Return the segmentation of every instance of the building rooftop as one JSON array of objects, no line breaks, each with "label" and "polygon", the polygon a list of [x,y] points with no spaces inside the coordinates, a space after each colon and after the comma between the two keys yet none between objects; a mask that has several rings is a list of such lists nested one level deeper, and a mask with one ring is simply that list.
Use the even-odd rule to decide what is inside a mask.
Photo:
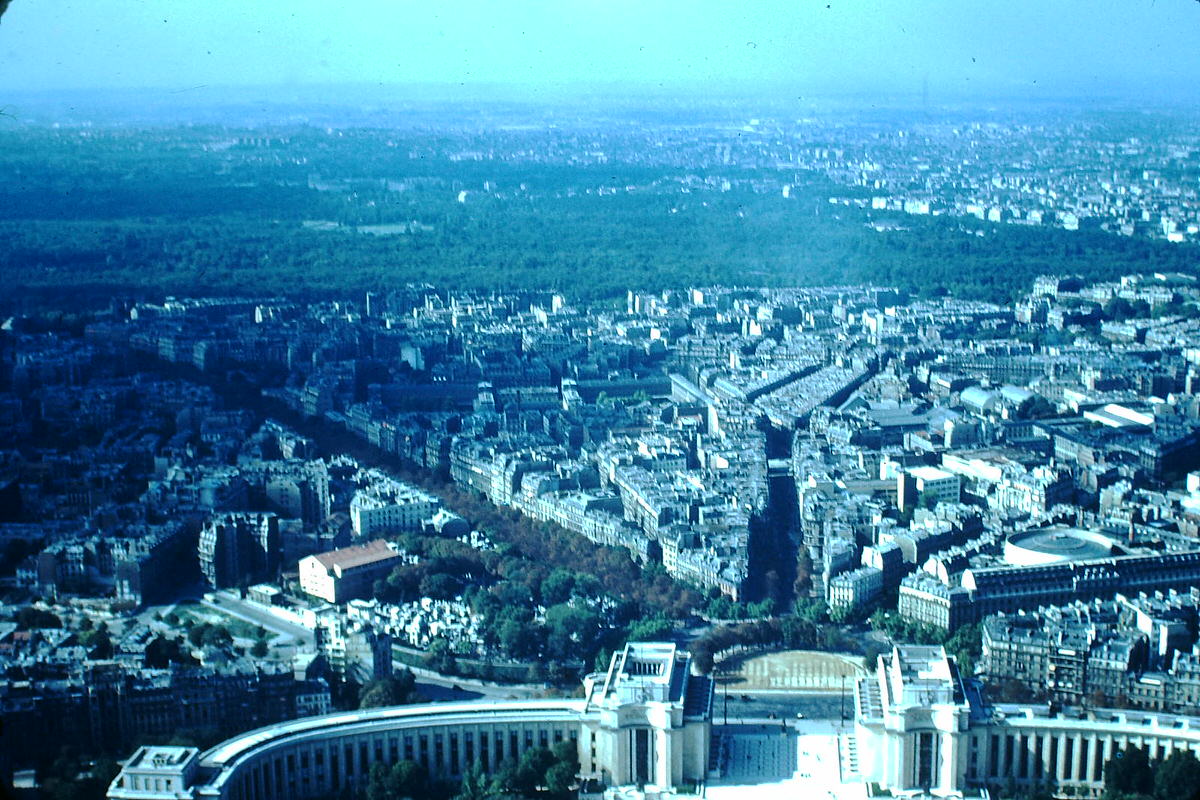
[{"label": "building rooftop", "polygon": [[928,466],[916,466],[908,469],[909,473],[912,477],[926,481],[930,481],[943,480],[956,477],[953,473],[947,471],[936,467]]},{"label": "building rooftop", "polygon": [[1047,528],[1030,530],[1012,535],[1006,542],[1006,562],[1013,564],[1031,563],[1030,559],[1017,558],[1013,550],[1019,549],[1033,554],[1034,563],[1051,563],[1063,561],[1079,561],[1101,559],[1122,552],[1111,539],[1095,532],[1063,526],[1054,526]]},{"label": "building rooftop", "polygon": [[127,766],[143,770],[150,769],[175,770],[180,766],[196,756],[200,751],[194,747],[160,746],[144,746],[138,750],[130,760]]},{"label": "building rooftop", "polygon": [[658,702],[674,703],[682,701],[689,671],[689,661],[687,655],[678,652],[675,644],[632,642],[627,644],[622,652],[614,654],[605,682],[597,699],[615,703]]},{"label": "building rooftop", "polygon": [[887,705],[891,707],[918,706],[927,707],[936,704],[947,704],[959,702],[961,694],[957,672],[943,647],[934,645],[897,645],[885,663],[885,675],[887,686]]},{"label": "building rooftop", "polygon": [[367,565],[394,558],[399,555],[386,540],[378,539],[362,545],[357,545],[326,552],[314,556],[323,566],[330,570],[338,568],[344,571],[350,569]]}]

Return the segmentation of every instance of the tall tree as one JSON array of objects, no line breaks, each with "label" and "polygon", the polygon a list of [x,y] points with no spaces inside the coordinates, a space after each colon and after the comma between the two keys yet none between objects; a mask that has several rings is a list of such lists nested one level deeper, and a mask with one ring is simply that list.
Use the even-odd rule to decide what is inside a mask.
[{"label": "tall tree", "polygon": [[1145,748],[1127,747],[1118,751],[1105,763],[1104,772],[1105,796],[1113,799],[1129,794],[1149,794],[1155,789],[1155,777],[1151,765],[1148,752]]},{"label": "tall tree", "polygon": [[1200,800],[1200,761],[1192,751],[1176,750],[1154,770],[1154,795],[1157,800]]}]

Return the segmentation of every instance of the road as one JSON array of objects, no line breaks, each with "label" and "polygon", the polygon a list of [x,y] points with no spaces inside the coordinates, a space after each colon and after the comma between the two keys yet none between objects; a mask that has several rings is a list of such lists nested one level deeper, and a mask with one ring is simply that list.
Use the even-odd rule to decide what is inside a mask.
[{"label": "road", "polygon": [[423,693],[432,700],[461,700],[486,698],[498,700],[513,699],[524,699],[538,696],[546,690],[546,686],[523,684],[508,685],[491,683],[453,676],[444,676],[434,671],[418,667],[411,667],[396,660],[393,665],[397,669],[410,669],[415,675]]},{"label": "road", "polygon": [[213,600],[201,599],[201,604],[251,623],[258,625],[278,635],[286,637],[311,647],[315,642],[314,632],[302,626],[286,621],[255,604],[231,597],[224,593],[218,592],[212,594]]}]

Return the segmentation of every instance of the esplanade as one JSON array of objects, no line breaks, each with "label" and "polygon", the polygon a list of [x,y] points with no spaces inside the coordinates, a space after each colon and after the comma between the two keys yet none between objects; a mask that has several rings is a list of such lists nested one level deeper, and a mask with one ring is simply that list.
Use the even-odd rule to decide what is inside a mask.
[{"label": "esplanade", "polygon": [[[205,752],[183,747],[142,747],[130,758],[108,791],[109,800],[300,800],[363,789],[373,766],[410,760],[424,766],[431,778],[455,780],[476,768],[490,774],[532,748],[574,742],[582,778],[609,787],[639,786],[647,796],[690,784],[702,784],[711,776],[713,686],[709,678],[691,673],[690,658],[671,644],[638,643],[615,654],[607,672],[588,677],[583,698],[521,701],[448,703],[381,708],[303,718],[241,734]],[[1064,709],[1038,705],[989,705],[977,681],[963,680],[954,661],[940,646],[898,645],[878,659],[875,672],[856,683],[854,736],[829,733],[830,740],[857,753],[834,781],[842,784],[873,785],[897,798],[987,798],[991,792],[1051,785],[1076,797],[1100,797],[1105,764],[1125,747],[1146,747],[1151,758],[1164,758],[1181,749],[1200,755],[1200,717],[1102,709]]]}]

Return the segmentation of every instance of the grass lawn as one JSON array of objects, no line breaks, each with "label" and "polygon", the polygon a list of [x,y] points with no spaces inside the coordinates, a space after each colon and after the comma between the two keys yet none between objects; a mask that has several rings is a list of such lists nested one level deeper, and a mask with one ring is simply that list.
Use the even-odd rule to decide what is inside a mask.
[{"label": "grass lawn", "polygon": [[176,605],[174,612],[179,618],[181,627],[188,618],[195,624],[205,623],[225,626],[234,638],[256,639],[260,627],[237,618],[227,615],[216,609],[210,608],[197,603]]}]

